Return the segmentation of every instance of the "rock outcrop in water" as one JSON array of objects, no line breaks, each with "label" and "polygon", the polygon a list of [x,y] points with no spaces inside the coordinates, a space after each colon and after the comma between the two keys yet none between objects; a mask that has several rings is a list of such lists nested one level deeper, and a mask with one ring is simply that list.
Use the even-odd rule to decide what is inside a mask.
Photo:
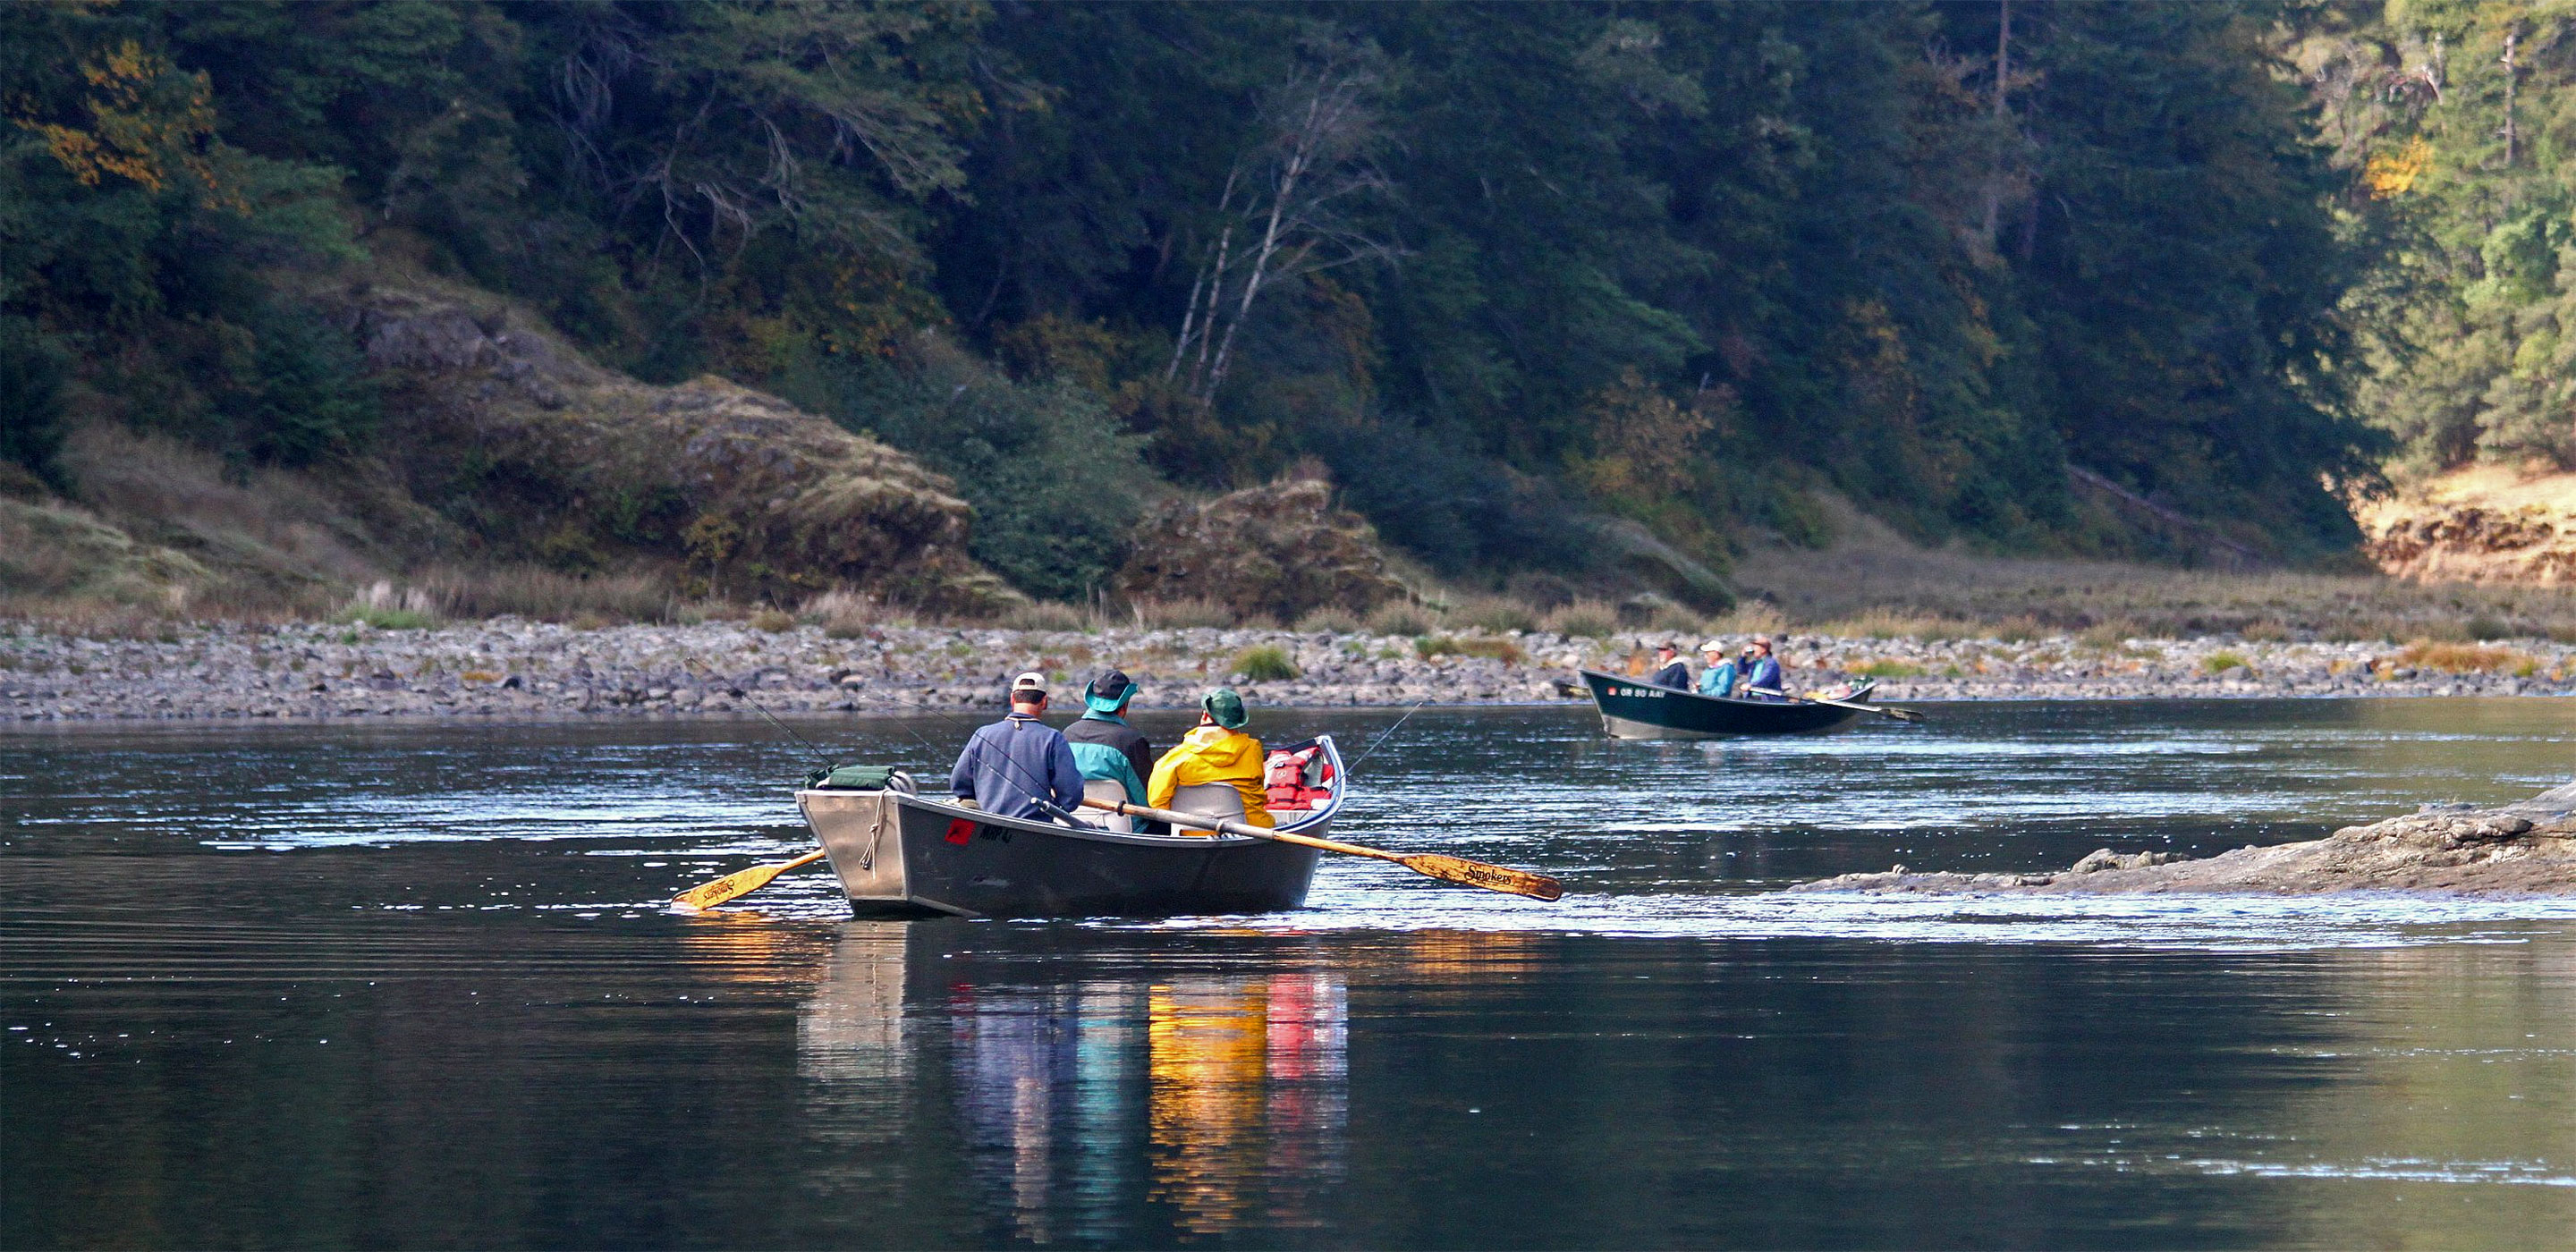
[{"label": "rock outcrop in water", "polygon": [[2154,851],[2123,855],[2100,849],[2062,872],[2019,875],[1891,872],[1847,875],[1799,885],[1796,891],[1843,891],[1885,894],[2038,894],[2207,893],[2311,894],[2371,890],[2503,896],[2576,896],[2576,781],[2527,800],[2487,810],[2464,805],[2431,805],[2418,813],[2337,831],[2323,840],[2239,849],[2210,858],[2182,859]]}]

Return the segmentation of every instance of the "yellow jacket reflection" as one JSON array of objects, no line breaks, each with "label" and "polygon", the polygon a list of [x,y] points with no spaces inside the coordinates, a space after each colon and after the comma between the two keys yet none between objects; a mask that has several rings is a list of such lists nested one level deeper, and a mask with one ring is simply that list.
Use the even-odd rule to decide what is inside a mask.
[{"label": "yellow jacket reflection", "polygon": [[1246,734],[1214,725],[1201,725],[1188,733],[1156,763],[1147,787],[1147,803],[1154,807],[1169,808],[1179,787],[1215,783],[1233,785],[1243,796],[1246,824],[1266,828],[1276,825],[1267,812],[1264,769],[1265,752],[1260,741]]}]

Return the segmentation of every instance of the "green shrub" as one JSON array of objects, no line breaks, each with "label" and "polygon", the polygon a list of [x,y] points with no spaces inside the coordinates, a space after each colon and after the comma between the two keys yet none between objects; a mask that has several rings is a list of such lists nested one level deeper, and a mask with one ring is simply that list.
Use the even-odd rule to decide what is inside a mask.
[{"label": "green shrub", "polygon": [[843,426],[879,437],[955,479],[959,494],[976,510],[968,549],[1012,584],[1040,599],[1085,600],[1125,561],[1129,537],[1140,511],[1139,491],[1154,480],[1140,458],[1141,438],[1129,433],[1091,394],[1061,382],[1018,384],[943,340],[912,340],[896,360],[841,360],[823,374],[830,394],[818,400]]},{"label": "green shrub", "polygon": [[2203,671],[2210,674],[2218,674],[2232,668],[2242,667],[2251,672],[2251,666],[2245,657],[2231,650],[2220,650],[2207,655],[2200,664]]},{"label": "green shrub", "polygon": [[13,462],[55,486],[62,486],[54,461],[63,440],[59,394],[64,378],[62,353],[31,319],[0,315],[0,460]]},{"label": "green shrub", "polygon": [[1244,649],[1231,662],[1231,671],[1246,680],[1255,682],[1292,680],[1300,676],[1301,671],[1296,667],[1285,649],[1277,645],[1258,645]]},{"label": "green shrub", "polygon": [[2469,639],[2479,642],[2487,642],[2514,637],[2516,633],[2511,624],[2496,616],[2488,614],[2481,614],[2470,617],[2464,628]]},{"label": "green shrub", "polygon": [[1891,678],[1908,678],[1922,675],[1925,671],[1921,666],[1894,660],[1874,660],[1849,671],[1857,676],[1886,679]]},{"label": "green shrub", "polygon": [[[399,608],[383,608],[354,604],[335,617],[335,621],[346,624],[363,624],[380,630],[423,630],[435,627],[439,621],[429,613]],[[354,641],[355,635],[345,637],[347,641]]]},{"label": "green shrub", "polygon": [[798,625],[797,616],[771,607],[755,612],[748,620],[748,624],[752,629],[771,634],[783,633],[793,629]]}]

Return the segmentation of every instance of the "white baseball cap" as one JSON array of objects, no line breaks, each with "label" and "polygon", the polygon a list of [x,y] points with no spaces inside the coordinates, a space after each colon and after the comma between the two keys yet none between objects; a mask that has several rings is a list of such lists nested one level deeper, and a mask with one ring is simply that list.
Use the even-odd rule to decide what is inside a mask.
[{"label": "white baseball cap", "polygon": [[1042,673],[1031,671],[1018,675],[1011,684],[1010,693],[1015,698],[1025,691],[1043,697],[1046,693],[1046,682]]},{"label": "white baseball cap", "polygon": [[1722,640],[1712,638],[1700,646],[1700,651],[1704,653],[1723,653],[1725,645]]}]

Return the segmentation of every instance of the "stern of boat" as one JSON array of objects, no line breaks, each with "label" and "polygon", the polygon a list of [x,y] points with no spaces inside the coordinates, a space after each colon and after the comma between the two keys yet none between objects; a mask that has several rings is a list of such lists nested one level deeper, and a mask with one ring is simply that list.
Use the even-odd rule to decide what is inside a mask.
[{"label": "stern of boat", "polygon": [[795,793],[800,808],[854,907],[862,911],[910,908],[898,792],[891,790],[805,789]]}]

